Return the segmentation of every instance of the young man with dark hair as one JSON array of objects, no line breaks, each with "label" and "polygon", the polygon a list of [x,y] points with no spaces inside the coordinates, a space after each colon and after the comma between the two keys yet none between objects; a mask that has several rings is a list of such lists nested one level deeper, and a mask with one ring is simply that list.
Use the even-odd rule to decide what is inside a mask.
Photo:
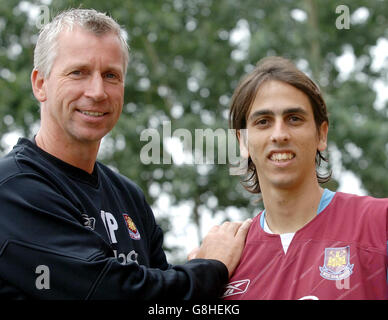
[{"label": "young man with dark hair", "polygon": [[236,130],[240,145],[241,154],[248,159],[248,177],[245,181],[246,190],[261,195],[265,209],[255,217],[250,229],[240,263],[224,292],[224,299],[388,299],[387,277],[388,199],[378,199],[367,196],[358,196],[324,189],[318,184],[329,180],[330,173],[323,175],[318,171],[321,160],[326,160],[322,153],[326,149],[329,124],[325,102],[317,85],[288,60],[280,57],[268,57],[259,62],[255,69],[241,81],[232,98],[230,114],[230,127]]}]

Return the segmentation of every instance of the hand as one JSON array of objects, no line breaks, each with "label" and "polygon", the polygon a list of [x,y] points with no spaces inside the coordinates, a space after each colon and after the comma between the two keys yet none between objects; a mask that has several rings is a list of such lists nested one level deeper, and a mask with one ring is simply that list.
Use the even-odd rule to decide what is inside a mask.
[{"label": "hand", "polygon": [[197,247],[193,249],[189,254],[187,258],[187,260],[191,260],[196,258],[198,253],[200,249],[201,248]]},{"label": "hand", "polygon": [[250,226],[252,222],[252,219],[248,219],[243,222],[226,222],[219,226],[214,226],[205,237],[201,246],[191,251],[188,257],[189,260],[196,258],[209,259],[213,259],[218,260],[225,264],[229,273],[230,278],[239,262],[244,246],[246,237]]}]

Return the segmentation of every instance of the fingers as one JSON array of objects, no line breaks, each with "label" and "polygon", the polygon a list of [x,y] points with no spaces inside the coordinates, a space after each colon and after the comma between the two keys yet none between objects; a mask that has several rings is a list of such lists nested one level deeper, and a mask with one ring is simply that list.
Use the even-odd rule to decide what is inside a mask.
[{"label": "fingers", "polygon": [[241,222],[225,222],[221,227],[224,231],[230,233],[230,235],[235,236],[237,232],[241,225]]},{"label": "fingers", "polygon": [[245,241],[246,236],[252,223],[252,219],[246,219],[241,225],[237,232],[236,237],[243,241]]},{"label": "fingers", "polygon": [[228,270],[229,276],[230,277],[238,264],[245,245],[245,239],[248,233],[248,231],[252,222],[252,219],[248,219],[243,222],[225,222],[221,225],[212,227],[208,234],[205,237],[200,247],[196,252],[192,251],[189,255],[189,259],[199,258],[208,259],[213,259],[218,260],[224,263]]},{"label": "fingers", "polygon": [[209,231],[209,233],[213,232],[217,232],[220,228],[222,226],[216,225],[214,225]]},{"label": "fingers", "polygon": [[225,222],[220,226],[219,227],[221,231],[227,232],[234,236],[237,236],[245,239],[245,237],[247,233],[252,222],[252,219],[248,219],[243,222],[231,222],[227,221]]}]

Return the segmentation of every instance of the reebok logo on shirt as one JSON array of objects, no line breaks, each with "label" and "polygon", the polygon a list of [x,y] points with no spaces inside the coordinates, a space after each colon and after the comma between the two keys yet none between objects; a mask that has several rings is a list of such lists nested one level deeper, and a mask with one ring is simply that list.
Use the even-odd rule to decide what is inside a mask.
[{"label": "reebok logo on shirt", "polygon": [[234,295],[242,294],[246,292],[250,283],[250,280],[248,279],[244,279],[246,280],[240,280],[232,282],[226,285],[224,294],[222,297],[222,298]]}]

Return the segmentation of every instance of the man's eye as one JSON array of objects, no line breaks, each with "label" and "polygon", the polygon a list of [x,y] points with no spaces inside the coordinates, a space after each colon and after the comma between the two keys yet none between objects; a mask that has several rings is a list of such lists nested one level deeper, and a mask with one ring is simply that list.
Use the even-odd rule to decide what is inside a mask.
[{"label": "man's eye", "polygon": [[263,118],[265,119],[260,119],[256,121],[256,125],[261,126],[265,126],[269,123],[268,119]]},{"label": "man's eye", "polygon": [[69,75],[78,76],[82,75],[82,71],[78,70],[73,70],[75,71],[71,71],[69,74]]},{"label": "man's eye", "polygon": [[302,121],[302,119],[300,117],[296,116],[290,116],[289,119],[290,122],[294,123]]},{"label": "man's eye", "polygon": [[110,79],[118,79],[118,78],[117,74],[113,73],[106,73],[105,76],[105,78]]}]

